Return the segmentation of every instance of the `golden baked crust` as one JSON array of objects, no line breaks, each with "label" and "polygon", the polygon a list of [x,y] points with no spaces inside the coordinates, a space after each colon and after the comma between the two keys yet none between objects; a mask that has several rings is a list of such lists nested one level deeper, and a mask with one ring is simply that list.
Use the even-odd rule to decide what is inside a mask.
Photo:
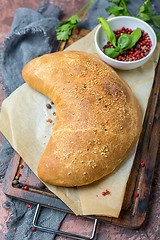
[{"label": "golden baked crust", "polygon": [[97,54],[92,54],[76,51],[66,51],[45,55],[37,58],[28,63],[24,68],[22,73],[25,81],[32,87],[50,98],[55,103],[56,109],[56,119],[52,135],[38,165],[38,177],[42,180],[53,185],[66,186],[68,187],[86,185],[103,177],[112,172],[127,156],[136,143],[140,134],[142,123],[140,107],[136,98],[127,83],[122,79],[118,75],[111,67],[98,58]]}]

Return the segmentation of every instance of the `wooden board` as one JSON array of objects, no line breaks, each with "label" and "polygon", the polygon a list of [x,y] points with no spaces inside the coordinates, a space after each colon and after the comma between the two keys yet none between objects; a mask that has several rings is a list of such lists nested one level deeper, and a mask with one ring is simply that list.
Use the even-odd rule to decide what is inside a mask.
[{"label": "wooden board", "polygon": [[[153,177],[157,153],[158,151],[160,136],[160,106],[158,103],[160,99],[160,61],[157,67],[153,86],[149,100],[142,131],[139,142],[132,170],[129,178],[121,212],[119,218],[105,217],[98,217],[99,220],[108,222],[130,228],[139,228],[145,220],[147,208]],[[55,195],[47,189],[24,162],[16,152],[15,152],[7,170],[3,183],[3,190],[6,195],[28,202],[35,203],[39,203],[44,206],[55,208],[55,200],[60,201]],[[69,40],[65,42],[61,42],[53,41],[53,51],[59,51],[64,50],[64,48],[86,35],[89,31],[82,28],[79,32],[76,28],[73,32]],[[19,179],[19,183],[22,185],[20,189],[12,183],[18,172],[22,174]],[[26,185],[30,188],[27,191],[22,188]],[[141,168],[140,162],[144,162],[145,166]],[[22,163],[24,166],[22,170],[19,166]],[[135,197],[135,193],[139,193],[139,197]],[[91,217],[85,216],[89,219]],[[94,218],[97,216],[90,216]]]}]

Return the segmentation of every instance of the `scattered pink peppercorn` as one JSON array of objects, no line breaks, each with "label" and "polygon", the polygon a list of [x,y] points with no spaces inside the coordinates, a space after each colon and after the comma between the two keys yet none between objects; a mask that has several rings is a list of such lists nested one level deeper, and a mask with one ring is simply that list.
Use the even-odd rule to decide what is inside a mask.
[{"label": "scattered pink peppercorn", "polygon": [[104,192],[102,192],[102,195],[105,196],[107,194]]},{"label": "scattered pink peppercorn", "polygon": [[146,165],[144,164],[146,163],[142,162],[139,164],[143,167]]},{"label": "scattered pink peppercorn", "polygon": [[110,194],[110,191],[106,190],[106,194]]},{"label": "scattered pink peppercorn", "polygon": [[20,164],[19,167],[22,168],[25,166],[22,164]]},{"label": "scattered pink peppercorn", "polygon": [[50,103],[53,104],[54,104],[52,100]]},{"label": "scattered pink peppercorn", "polygon": [[139,193],[135,193],[135,197],[138,197],[139,195]]},{"label": "scattered pink peppercorn", "polygon": [[21,173],[17,173],[17,176],[20,177],[21,175]]},{"label": "scattered pink peppercorn", "polygon": [[30,208],[31,206],[31,204],[27,204],[29,205],[26,207]]},{"label": "scattered pink peppercorn", "polygon": [[52,120],[50,119],[48,119],[47,122],[52,123]]},{"label": "scattered pink peppercorn", "polygon": [[28,186],[26,184],[24,187],[24,190],[28,190]]},{"label": "scattered pink peppercorn", "polygon": [[32,230],[34,233],[36,230],[36,228],[33,227]]},{"label": "scattered pink peppercorn", "polygon": [[17,228],[14,228],[14,231],[17,232]]},{"label": "scattered pink peppercorn", "polygon": [[98,197],[98,195],[95,196]]}]

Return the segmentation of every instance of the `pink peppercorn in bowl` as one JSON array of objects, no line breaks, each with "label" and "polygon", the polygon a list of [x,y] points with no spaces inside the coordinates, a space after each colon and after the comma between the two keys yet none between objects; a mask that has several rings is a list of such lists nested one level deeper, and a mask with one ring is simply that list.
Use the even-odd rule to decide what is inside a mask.
[{"label": "pink peppercorn in bowl", "polygon": [[[111,66],[115,68],[123,70],[127,70],[134,69],[141,66],[149,60],[149,59],[152,55],[155,49],[157,43],[157,39],[155,33],[151,27],[145,22],[137,18],[126,16],[122,16],[118,17],[115,17],[107,20],[108,24],[109,22],[110,27],[115,34],[116,35],[125,33],[129,34],[137,28],[140,28],[142,31],[142,33],[140,45],[138,50],[135,45],[129,52],[129,51],[125,54],[130,54],[125,58],[121,55],[115,58],[112,58],[106,55],[104,52],[105,47],[109,45],[107,36],[101,25],[97,28],[95,35],[95,45],[97,52],[101,59],[107,63]],[[137,53],[138,57],[134,55],[136,55]]]}]

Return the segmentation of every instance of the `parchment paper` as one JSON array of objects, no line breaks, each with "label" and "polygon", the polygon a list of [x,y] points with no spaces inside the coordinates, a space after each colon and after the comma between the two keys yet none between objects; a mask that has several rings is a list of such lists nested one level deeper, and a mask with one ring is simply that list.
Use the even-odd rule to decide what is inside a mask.
[{"label": "parchment paper", "polygon": [[[2,104],[2,107],[0,115],[0,130],[8,140],[12,146],[24,160],[35,174],[37,175],[37,169],[38,163],[44,151],[52,132],[53,124],[45,121],[49,118],[56,120],[52,113],[56,110],[54,106],[51,110],[46,108],[46,104],[50,102],[50,99],[33,89],[25,83],[11,94]],[[127,158],[113,173],[98,181],[87,186],[75,188],[67,188],[52,186],[46,183],[45,185],[53,192],[77,215],[100,215],[118,217],[121,209],[127,181],[130,173],[136,150],[136,146]],[[129,84],[140,103],[143,117],[144,118],[148,100],[152,86],[155,72],[155,68],[158,60],[159,55],[158,46],[152,57],[146,64],[141,67],[134,70],[126,71],[117,70],[118,74]],[[88,52],[96,52],[94,44],[94,39],[95,29],[89,34],[66,49],[69,50],[78,50]],[[106,189],[110,191],[110,195],[102,196],[101,192],[106,190]]]}]

